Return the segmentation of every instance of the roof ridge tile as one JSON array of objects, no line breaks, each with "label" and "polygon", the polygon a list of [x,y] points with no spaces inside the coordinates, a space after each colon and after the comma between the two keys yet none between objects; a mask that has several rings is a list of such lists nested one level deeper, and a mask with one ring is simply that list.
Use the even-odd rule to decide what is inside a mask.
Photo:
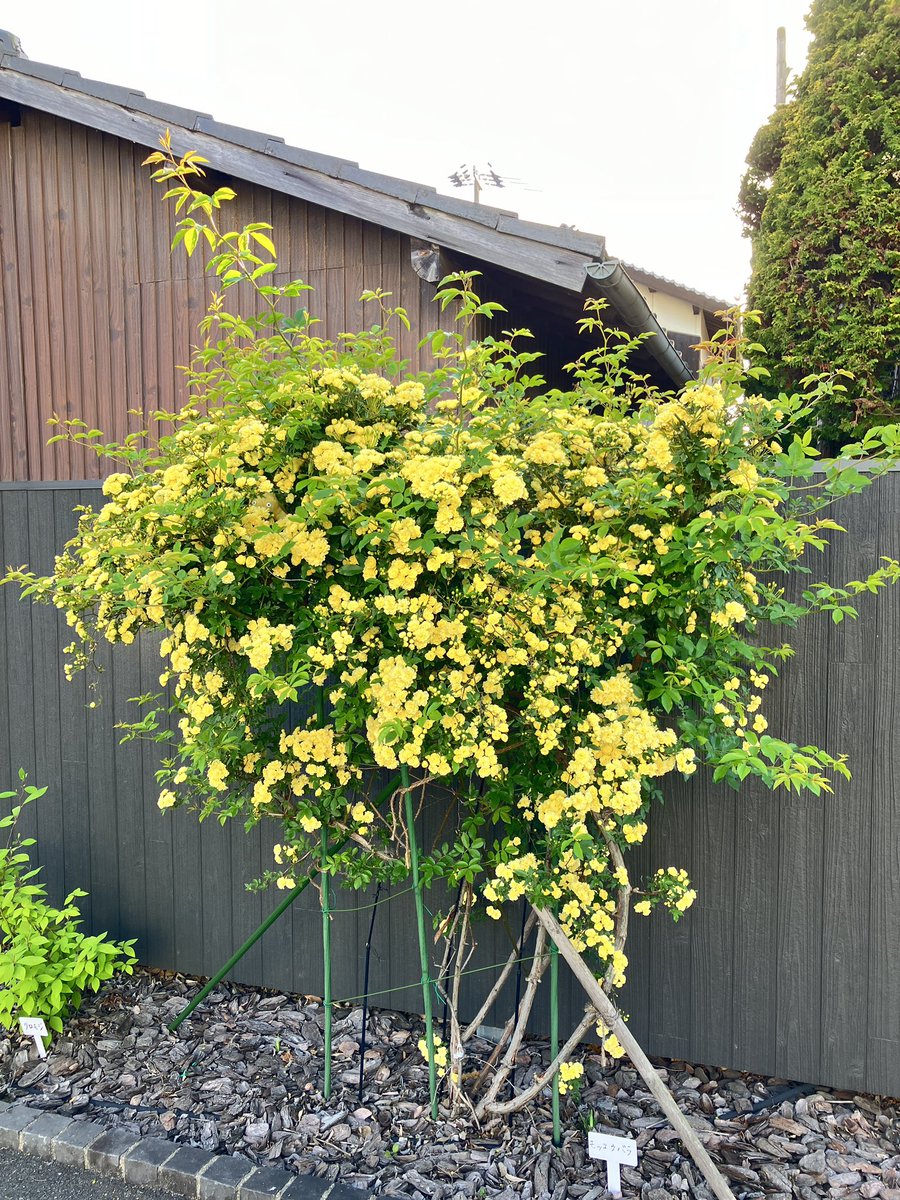
[{"label": "roof ridge tile", "polygon": [[0,67],[11,69],[17,72],[50,82],[61,86],[65,76],[70,75],[80,78],[80,74],[69,69],[35,61],[7,52],[0,59]]}]

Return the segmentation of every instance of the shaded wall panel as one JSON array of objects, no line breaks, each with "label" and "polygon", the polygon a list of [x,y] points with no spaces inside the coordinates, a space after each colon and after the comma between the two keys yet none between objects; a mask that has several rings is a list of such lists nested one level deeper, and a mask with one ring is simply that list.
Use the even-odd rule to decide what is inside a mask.
[{"label": "shaded wall panel", "polygon": [[[671,786],[666,805],[655,813],[649,842],[632,856],[632,875],[670,865],[687,866],[699,890],[698,904],[674,927],[663,914],[633,919],[630,978],[621,1003],[650,1052],[880,1094],[900,1095],[900,711],[900,588],[859,600],[860,620],[835,627],[823,618],[792,634],[796,654],[767,693],[765,710],[773,732],[849,754],[854,777],[831,797],[772,795],[752,784],[735,794],[702,774]],[[8,586],[0,590],[0,785],[11,783],[19,765],[51,792],[27,813],[25,829],[38,837],[37,855],[54,900],[78,885],[92,892],[83,907],[89,927],[137,939],[142,962],[201,975],[212,974],[283,896],[277,891],[249,894],[244,885],[271,866],[274,828],[202,825],[187,811],[158,812],[154,776],[161,750],[154,742],[119,744],[114,725],[126,713],[128,696],[159,690],[158,639],[104,651],[105,674],[64,682],[58,653],[71,634],[56,611],[21,602]],[[0,484],[0,549],[4,562],[47,568],[75,525],[74,506],[100,498],[98,488]],[[310,888],[233,973],[239,981],[318,995],[322,986],[318,897]],[[836,514],[849,530],[816,565],[816,576],[837,582],[865,574],[879,555],[900,554],[900,472],[892,472]],[[378,1005],[420,1008],[412,897],[403,885],[383,890],[373,938],[371,989]],[[335,891],[335,997],[359,997],[372,896]],[[521,908],[512,907],[505,923],[482,924],[463,995],[470,1016],[487,990],[490,974],[477,969],[503,961],[520,933]],[[435,794],[418,819],[422,844],[447,837],[446,802]],[[577,1023],[584,1001],[564,971],[563,1027]],[[487,1020],[499,1024],[514,994],[513,980]],[[535,1029],[546,1028],[546,996],[535,1008]],[[427,900],[433,912],[447,901],[435,889]]]}]

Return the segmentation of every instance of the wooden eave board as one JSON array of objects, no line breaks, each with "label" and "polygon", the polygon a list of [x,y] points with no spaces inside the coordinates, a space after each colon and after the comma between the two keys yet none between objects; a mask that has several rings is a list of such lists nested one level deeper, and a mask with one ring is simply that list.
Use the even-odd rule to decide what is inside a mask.
[{"label": "wooden eave board", "polygon": [[[342,179],[278,158],[278,141],[269,139],[276,151],[254,150],[197,130],[189,129],[122,106],[6,67],[0,71],[0,97],[25,105],[150,148],[155,148],[168,127],[176,154],[192,150],[206,158],[212,168],[282,193],[425,240],[574,292],[582,291],[586,265],[594,259],[588,254],[493,228],[480,221],[449,213],[428,203],[428,188],[422,202],[388,194],[350,179]],[[496,209],[497,224],[527,227],[528,223],[514,221]]]}]

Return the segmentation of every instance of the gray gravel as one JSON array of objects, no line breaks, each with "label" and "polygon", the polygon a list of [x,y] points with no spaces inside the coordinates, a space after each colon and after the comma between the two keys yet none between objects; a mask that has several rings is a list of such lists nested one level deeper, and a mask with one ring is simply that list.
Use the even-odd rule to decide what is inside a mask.
[{"label": "gray gravel", "polygon": [[173,1200],[172,1193],[127,1185],[123,1182],[95,1176],[87,1171],[44,1160],[14,1151],[0,1150],[0,1200]]}]

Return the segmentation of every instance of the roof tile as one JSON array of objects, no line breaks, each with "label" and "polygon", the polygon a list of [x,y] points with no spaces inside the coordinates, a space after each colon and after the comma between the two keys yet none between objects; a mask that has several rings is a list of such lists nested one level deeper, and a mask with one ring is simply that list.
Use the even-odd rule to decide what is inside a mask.
[{"label": "roof tile", "polygon": [[412,203],[416,201],[418,196],[426,190],[433,193],[435,189],[425,189],[422,184],[360,168],[358,164],[346,162],[342,165],[337,174],[338,178],[353,182],[380,192],[389,194]]},{"label": "roof tile", "polygon": [[[336,177],[340,169],[347,166],[355,166],[359,165],[338,157],[322,154],[302,148],[286,145],[279,139],[272,150],[267,144],[266,152],[293,165],[303,167]],[[275,139],[269,139],[270,143]]]},{"label": "roof tile", "polygon": [[195,128],[196,122],[203,117],[210,118],[209,114],[199,113],[195,110],[145,98],[138,93],[132,92],[126,107],[152,117],[189,130]]},{"label": "roof tile", "polygon": [[274,142],[283,142],[283,140],[264,132],[252,130],[217,121],[208,114],[198,114],[193,127],[194,131],[207,134],[246,148],[259,151],[265,153],[268,145]]},{"label": "roof tile", "polygon": [[78,77],[78,73],[67,69],[37,62],[5,53],[0,60],[0,67],[6,68],[59,85],[61,85],[65,76]]},{"label": "roof tile", "polygon": [[458,216],[495,229],[502,216],[515,216],[516,214],[452,196],[446,196],[422,185],[416,198],[416,203],[452,215]]},{"label": "roof tile", "polygon": [[65,74],[61,85],[72,90],[79,91],[88,95],[128,107],[132,106],[136,98],[145,98],[145,93],[139,90],[91,79],[82,78],[79,73],[70,71]]},{"label": "roof tile", "polygon": [[497,230],[534,240],[560,246],[575,252],[588,254],[601,258],[605,256],[605,240],[602,236],[586,233],[563,226],[552,226],[511,217],[503,216],[499,222]]}]

